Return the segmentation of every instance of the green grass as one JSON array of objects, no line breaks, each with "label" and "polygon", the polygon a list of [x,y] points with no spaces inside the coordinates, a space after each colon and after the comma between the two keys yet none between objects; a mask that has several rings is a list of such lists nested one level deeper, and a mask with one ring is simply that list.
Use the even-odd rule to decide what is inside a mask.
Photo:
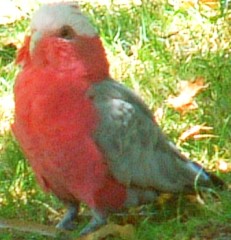
[{"label": "green grass", "polygon": [[[176,142],[181,150],[190,154],[191,158],[204,164],[207,168],[216,170],[228,183],[231,179],[230,173],[222,174],[216,168],[218,160],[222,159],[231,164],[231,60],[230,51],[228,17],[219,15],[215,18],[202,17],[197,10],[189,11],[185,8],[176,10],[162,1],[143,1],[143,5],[139,6],[132,5],[128,8],[115,5],[110,7],[104,6],[91,7],[88,3],[83,5],[83,9],[90,18],[100,34],[107,51],[109,60],[111,64],[111,76],[136,91],[145,101],[154,113],[157,108],[162,107],[164,112],[160,125],[172,140]],[[136,239],[148,240],[157,239],[165,240],[172,239],[180,240],[219,239],[224,235],[226,240],[231,238],[231,220],[230,191],[219,191],[220,200],[211,199],[207,196],[205,205],[190,201],[181,196],[164,204],[148,206],[145,212],[154,212],[153,216],[119,217],[111,217],[112,221],[123,224],[128,223],[134,224],[136,231]],[[1,218],[29,221],[50,225],[54,225],[63,212],[62,205],[57,199],[50,195],[43,193],[35,181],[34,176],[11,134],[7,131],[0,134],[0,161],[1,165],[0,174],[0,214]],[[18,70],[14,65],[16,50],[15,44],[5,44],[10,39],[18,39],[27,28],[29,23],[28,18],[0,28],[1,41],[0,46],[0,96],[12,94],[14,80]],[[199,76],[203,77],[210,86],[196,97],[199,108],[183,115],[172,109],[166,103],[166,99],[171,95],[177,94],[177,84],[182,80],[190,81]],[[197,141],[191,139],[183,143],[179,141],[180,134],[190,127],[199,124],[213,127],[213,132],[218,138],[210,138]],[[38,240],[49,239],[38,234],[28,234],[15,231],[0,230],[0,239],[34,239]],[[184,31],[171,36],[173,26],[177,26]],[[200,18],[200,24],[198,24],[198,14]],[[87,222],[82,220],[81,225]]]}]

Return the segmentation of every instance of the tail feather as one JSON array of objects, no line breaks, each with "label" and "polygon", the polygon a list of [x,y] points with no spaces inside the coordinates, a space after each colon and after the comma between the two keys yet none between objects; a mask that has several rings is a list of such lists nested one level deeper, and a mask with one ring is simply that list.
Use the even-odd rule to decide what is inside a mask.
[{"label": "tail feather", "polygon": [[191,171],[193,171],[198,177],[203,179],[204,181],[208,181],[210,180],[210,176],[209,175],[201,165],[195,162],[190,161],[189,160],[188,165]]},{"label": "tail feather", "polygon": [[[173,150],[180,160],[185,162],[187,166],[187,168],[190,172],[190,173],[194,173],[192,175],[196,176],[195,180],[198,180],[198,185],[207,187],[212,185],[218,187],[222,189],[225,189],[227,186],[225,182],[219,177],[213,173],[209,172],[202,167],[199,163],[194,162],[190,160],[181,153],[175,146],[172,142],[169,142],[169,144],[172,150]],[[186,172],[186,175],[189,174],[189,172]]]},{"label": "tail feather", "polygon": [[208,174],[210,178],[212,183],[216,186],[222,189],[225,189],[227,186],[225,182],[219,177],[213,173],[206,173]]},{"label": "tail feather", "polygon": [[207,171],[199,164],[195,162],[189,162],[189,163],[191,170],[195,172],[198,176],[198,184],[202,186],[208,186],[213,185],[220,188],[225,188],[226,185],[224,181],[219,177],[213,173]]}]

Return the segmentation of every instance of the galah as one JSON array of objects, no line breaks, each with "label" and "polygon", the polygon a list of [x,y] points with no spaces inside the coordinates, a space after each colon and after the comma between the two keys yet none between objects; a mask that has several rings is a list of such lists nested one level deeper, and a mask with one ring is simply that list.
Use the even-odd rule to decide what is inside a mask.
[{"label": "galah", "polygon": [[50,191],[68,206],[67,212],[61,221],[57,224],[57,228],[68,229],[73,228],[73,221],[77,214],[80,201],[87,204],[92,211],[92,219],[86,227],[82,230],[81,234],[89,233],[106,223],[107,218],[110,213],[124,210],[130,207],[153,202],[161,192],[172,193],[193,192],[195,185],[209,188],[212,184],[223,185],[223,180],[208,172],[198,164],[191,161],[181,154],[162,132],[145,103],[133,92],[110,77],[108,63],[103,45],[96,31],[75,3],[53,3],[43,5],[34,15],[31,22],[31,35],[26,37],[25,42],[18,54],[16,61],[22,68],[16,79],[14,90],[15,98],[15,117],[13,126],[13,131],[34,172],[39,183],[45,191]]}]

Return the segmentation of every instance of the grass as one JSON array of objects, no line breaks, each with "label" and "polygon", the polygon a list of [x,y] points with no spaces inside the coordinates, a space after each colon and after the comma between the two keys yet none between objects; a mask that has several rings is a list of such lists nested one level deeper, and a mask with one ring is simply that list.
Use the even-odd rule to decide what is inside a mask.
[{"label": "grass", "polygon": [[[211,17],[200,12],[195,8],[182,7],[177,9],[163,1],[143,1],[143,5],[132,5],[126,6],[114,5],[110,6],[98,5],[93,7],[89,4],[83,4],[83,10],[88,15],[100,34],[107,51],[108,57],[111,64],[111,75],[140,94],[154,113],[156,109],[162,107],[164,114],[160,122],[162,128],[183,152],[190,153],[191,158],[204,164],[207,168],[215,171],[229,183],[231,177],[230,173],[222,174],[217,167],[218,161],[222,160],[231,165],[231,94],[231,63],[229,35],[230,31],[229,22],[229,13],[223,15],[219,12]],[[159,239],[193,240],[206,239],[231,239],[231,219],[230,196],[229,191],[219,191],[220,200],[211,199],[207,195],[205,206],[182,196],[176,197],[164,203],[151,205],[144,209],[147,213],[154,212],[152,216],[148,215],[131,217],[126,216],[120,217],[112,216],[111,220],[122,224],[129,223],[134,224],[136,231],[135,238],[144,240]],[[0,176],[1,187],[0,192],[0,212],[1,218],[16,218],[23,221],[30,221],[50,225],[54,225],[63,212],[62,204],[55,198],[42,192],[36,183],[32,172],[18,146],[8,130],[1,127],[0,144],[0,159],[1,163]],[[12,94],[13,85],[18,69],[14,66],[14,62],[18,40],[26,30],[30,20],[26,18],[9,25],[0,26],[1,41],[0,46],[0,92],[1,98]],[[165,102],[169,95],[177,94],[177,84],[182,80],[191,81],[200,75],[210,86],[196,97],[198,108],[183,115],[168,106]],[[178,138],[183,131],[196,124],[202,124],[213,127],[213,134],[217,135],[217,138],[209,138],[197,141],[192,139],[181,143]],[[5,230],[0,232],[0,238],[4,240],[11,239],[49,239],[38,234],[29,234]],[[7,112],[3,106],[0,110],[1,123],[11,121],[11,111]]]}]

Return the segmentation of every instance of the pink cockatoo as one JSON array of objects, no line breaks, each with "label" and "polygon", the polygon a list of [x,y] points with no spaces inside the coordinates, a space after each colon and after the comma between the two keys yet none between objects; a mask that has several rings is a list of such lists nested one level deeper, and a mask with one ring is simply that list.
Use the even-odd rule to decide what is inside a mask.
[{"label": "pink cockatoo", "polygon": [[195,181],[198,186],[223,185],[223,181],[214,175],[205,171],[201,166],[187,159],[167,139],[153,118],[152,113],[140,98],[130,90],[111,78],[109,72],[109,65],[99,36],[88,20],[80,11],[79,7],[73,3],[54,3],[44,5],[34,14],[31,24],[31,35],[27,37],[23,46],[18,54],[17,63],[22,65],[22,69],[17,77],[14,90],[15,96],[15,120],[13,126],[13,131],[19,143],[34,171],[39,183],[45,191],[50,191],[69,206],[68,212],[56,227],[67,229],[72,228],[72,222],[78,212],[78,208],[80,201],[86,204],[92,209],[93,217],[89,224],[82,230],[81,234],[85,234],[94,230],[105,223],[108,215],[112,212],[121,211],[132,206],[153,202],[160,192],[167,192],[174,193],[194,191]]}]

